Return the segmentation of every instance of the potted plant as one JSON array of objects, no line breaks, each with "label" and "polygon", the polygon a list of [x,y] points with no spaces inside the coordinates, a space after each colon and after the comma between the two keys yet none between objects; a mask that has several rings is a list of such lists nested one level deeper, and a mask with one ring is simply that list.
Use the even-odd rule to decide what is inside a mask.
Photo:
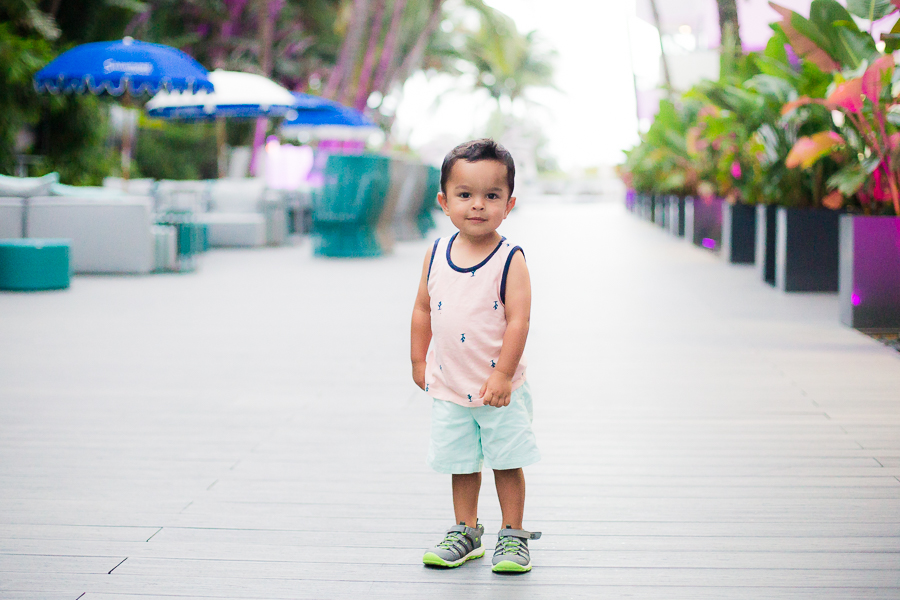
[{"label": "potted plant", "polygon": [[686,132],[695,119],[698,108],[694,103],[685,103],[679,106],[668,100],[661,100],[658,114],[647,133],[643,135],[640,144],[626,153],[626,161],[620,170],[620,175],[627,186],[635,191],[633,198],[634,211],[645,218],[662,226],[669,226],[668,207],[689,195],[696,189],[698,174],[696,166],[686,147]]},{"label": "potted plant", "polygon": [[[839,261],[835,269],[835,289],[839,291],[841,320],[846,324],[861,328],[900,328],[900,131],[898,114],[892,109],[899,105],[894,91],[899,79],[892,54],[882,54],[870,34],[858,30],[842,7],[831,0],[817,0],[820,15],[826,7],[839,36],[835,41],[826,35],[805,46],[808,55],[837,71],[837,65],[843,64],[845,69],[835,74],[835,82],[828,97],[821,100],[802,98],[785,107],[786,111],[819,103],[834,112],[834,129],[800,138],[788,156],[788,167],[812,168],[827,157],[838,161],[841,167],[826,180],[830,191],[822,204],[833,209],[845,209],[847,214],[835,219],[834,229],[839,232]],[[848,4],[854,14],[874,21],[897,11],[894,4],[871,2]],[[812,12],[809,22],[792,13],[784,33],[810,41],[810,30],[804,28],[813,18]],[[882,40],[883,50],[890,52],[900,47],[900,36],[895,33]]]}]

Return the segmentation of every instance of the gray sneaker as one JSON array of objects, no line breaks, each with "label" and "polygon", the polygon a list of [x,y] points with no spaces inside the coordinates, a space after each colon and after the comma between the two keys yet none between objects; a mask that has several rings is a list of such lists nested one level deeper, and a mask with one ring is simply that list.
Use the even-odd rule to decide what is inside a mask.
[{"label": "gray sneaker", "polygon": [[470,528],[461,523],[448,530],[442,542],[424,554],[423,563],[427,565],[447,567],[457,567],[469,560],[483,557],[485,552],[482,542],[484,531],[483,525],[477,523],[476,528]]},{"label": "gray sneaker", "polygon": [[527,543],[529,539],[534,540],[541,538],[541,532],[532,532],[508,527],[498,532],[498,539],[493,558],[492,572],[501,572],[520,573],[530,571],[532,567]]}]

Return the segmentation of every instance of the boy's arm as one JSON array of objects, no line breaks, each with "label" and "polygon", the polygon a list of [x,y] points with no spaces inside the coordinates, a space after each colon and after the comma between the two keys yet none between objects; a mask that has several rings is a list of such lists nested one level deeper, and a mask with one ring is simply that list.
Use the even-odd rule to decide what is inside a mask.
[{"label": "boy's arm", "polygon": [[509,405],[511,395],[512,379],[523,354],[530,323],[531,293],[530,278],[525,260],[521,251],[517,251],[513,256],[507,276],[506,286],[505,309],[507,327],[503,339],[499,358],[492,374],[482,387],[481,394],[484,404],[499,407]]},{"label": "boy's arm", "polygon": [[425,389],[425,364],[427,351],[432,337],[430,314],[430,299],[427,286],[427,279],[431,256],[431,249],[426,254],[421,277],[412,315],[411,334],[411,356],[413,380],[420,388]]}]

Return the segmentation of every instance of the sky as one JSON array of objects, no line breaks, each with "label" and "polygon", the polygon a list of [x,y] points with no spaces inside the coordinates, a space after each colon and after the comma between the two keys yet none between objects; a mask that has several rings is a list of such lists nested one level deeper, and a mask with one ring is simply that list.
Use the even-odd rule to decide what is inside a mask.
[{"label": "sky", "polygon": [[[528,118],[539,122],[549,142],[550,150],[565,171],[618,163],[623,159],[622,149],[631,147],[638,140],[629,45],[628,14],[635,14],[631,0],[487,0],[489,4],[513,18],[521,32],[536,30],[558,53],[555,82],[558,90],[535,90],[530,97],[547,108],[530,108]],[[447,144],[466,140],[494,108],[487,96],[469,93],[465,84],[447,76],[427,78],[420,74],[407,83],[397,114],[397,131],[413,148],[431,150],[431,146],[439,146],[445,153]],[[654,28],[631,34],[644,37],[633,43],[635,60],[656,69],[658,45]],[[435,98],[441,99],[435,108]]]}]

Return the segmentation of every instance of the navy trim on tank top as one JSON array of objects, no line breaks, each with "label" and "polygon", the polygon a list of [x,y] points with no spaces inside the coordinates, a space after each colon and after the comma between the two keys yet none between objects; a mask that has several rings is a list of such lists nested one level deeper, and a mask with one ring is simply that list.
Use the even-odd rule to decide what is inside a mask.
[{"label": "navy trim on tank top", "polygon": [[427,275],[426,282],[430,280],[430,274],[436,253],[437,248],[441,238],[435,240],[432,252]]},{"label": "navy trim on tank top", "polygon": [[473,272],[480,268],[489,262],[489,261],[497,252],[501,247],[506,238],[501,236],[501,239],[496,248],[480,263],[472,267],[464,268],[460,268],[453,263],[451,257],[451,251],[452,245],[459,232],[456,232],[450,239],[447,246],[446,257],[449,266],[455,271],[463,273]]},{"label": "navy trim on tank top", "polygon": [[520,246],[515,246],[510,252],[507,258],[502,275],[500,290],[500,300],[505,306],[505,296],[508,273],[511,263],[513,257],[517,251],[522,252],[524,259],[524,252]]}]

